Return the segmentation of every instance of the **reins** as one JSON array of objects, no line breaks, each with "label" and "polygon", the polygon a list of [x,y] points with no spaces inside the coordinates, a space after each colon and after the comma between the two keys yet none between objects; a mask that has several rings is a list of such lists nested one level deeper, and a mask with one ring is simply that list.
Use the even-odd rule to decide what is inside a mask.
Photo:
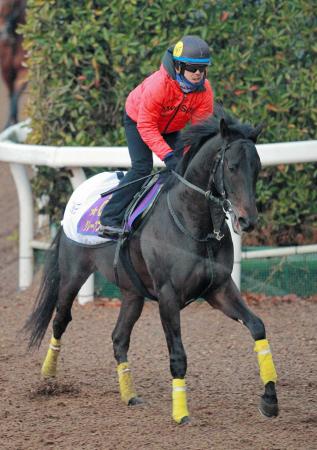
[{"label": "reins", "polygon": [[188,231],[178,218],[175,212],[172,207],[170,199],[169,192],[167,194],[167,203],[169,211],[176,225],[180,231],[188,237],[197,242],[207,242],[214,237],[215,237],[214,233],[212,233],[208,234],[205,238],[199,238],[195,237],[189,230]]},{"label": "reins", "polygon": [[120,185],[114,188],[100,194],[101,197],[104,197],[113,193],[121,190],[129,186],[139,182],[145,180],[152,178],[158,174],[159,174],[166,171],[166,169],[162,169],[158,171],[146,176],[142,177],[139,178],[135,180],[122,185]]}]

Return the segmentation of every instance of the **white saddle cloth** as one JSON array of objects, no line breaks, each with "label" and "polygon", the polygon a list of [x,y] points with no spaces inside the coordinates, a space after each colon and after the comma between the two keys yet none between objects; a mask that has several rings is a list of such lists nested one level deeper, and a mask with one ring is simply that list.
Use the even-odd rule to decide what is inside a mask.
[{"label": "white saddle cloth", "polygon": [[111,194],[102,198],[100,194],[117,186],[119,182],[118,176],[116,172],[103,172],[88,179],[75,189],[67,204],[62,222],[63,230],[68,238],[80,244],[91,245],[96,245],[104,243],[110,240],[98,236],[98,231],[100,223],[100,217],[103,208],[111,198]]}]

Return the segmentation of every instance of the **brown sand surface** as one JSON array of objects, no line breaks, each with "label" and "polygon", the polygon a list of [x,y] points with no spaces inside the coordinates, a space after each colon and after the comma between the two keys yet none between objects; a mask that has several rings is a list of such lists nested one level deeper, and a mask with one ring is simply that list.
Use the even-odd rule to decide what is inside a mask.
[{"label": "brown sand surface", "polygon": [[81,307],[76,304],[73,309],[73,320],[64,336],[58,375],[55,383],[49,386],[41,382],[39,374],[42,361],[47,349],[50,329],[39,351],[27,353],[25,338],[18,333],[30,311],[38,285],[38,276],[28,291],[17,292],[18,249],[17,242],[18,207],[15,189],[7,164],[0,163],[0,255],[0,448],[4,450],[80,449],[91,450],[177,449],[262,450],[317,450],[317,343],[316,334],[317,302],[298,300],[287,303],[264,301],[251,307],[265,322],[279,376],[278,389],[281,415],[275,419],[266,419],[259,414],[257,407],[262,390],[252,340],[247,330],[203,303],[190,305],[182,314],[183,339],[188,358],[187,386],[191,424],[180,427],[171,421],[171,380],[167,350],[156,303],[148,303],[133,332],[129,356],[138,393],[144,398],[144,405],[129,408],[120,402],[111,341],[111,336],[119,311],[118,307],[104,307],[105,302],[98,302]]}]

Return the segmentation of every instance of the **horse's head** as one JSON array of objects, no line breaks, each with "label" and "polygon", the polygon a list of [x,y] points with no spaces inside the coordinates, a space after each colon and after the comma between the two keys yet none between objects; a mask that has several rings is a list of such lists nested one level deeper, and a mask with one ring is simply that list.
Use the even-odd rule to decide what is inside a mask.
[{"label": "horse's head", "polygon": [[239,234],[243,231],[251,231],[256,225],[258,214],[255,199],[256,182],[261,165],[260,160],[255,145],[257,138],[261,131],[261,126],[254,128],[248,125],[235,124],[235,126],[230,126],[223,117],[220,121],[220,132],[223,143],[217,157],[219,161],[214,176],[214,184],[217,192],[228,200],[227,205],[227,209],[230,214],[234,231]]},{"label": "horse's head", "polygon": [[251,231],[256,224],[258,215],[255,200],[256,183],[261,164],[255,145],[258,136],[262,129],[261,125],[255,128],[248,124],[243,124],[223,110],[222,106],[216,105],[215,113],[204,121],[196,124],[183,131],[179,147],[180,152],[183,148],[187,149],[181,163],[178,168],[178,173],[183,176],[194,185],[199,186],[202,193],[215,205],[221,206],[224,211],[230,215],[234,231],[239,234],[243,231]]}]

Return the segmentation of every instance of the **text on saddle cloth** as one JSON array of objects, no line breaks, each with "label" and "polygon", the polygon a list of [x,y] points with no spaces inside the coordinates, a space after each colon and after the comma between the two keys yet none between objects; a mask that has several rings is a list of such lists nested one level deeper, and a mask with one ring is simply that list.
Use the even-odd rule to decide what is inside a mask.
[{"label": "text on saddle cloth", "polygon": [[[102,197],[96,200],[85,212],[80,219],[77,226],[77,233],[85,235],[94,235],[98,234],[100,223],[100,218],[102,210],[109,201],[112,195],[111,193],[109,196]],[[157,181],[145,195],[140,197],[140,200],[136,204],[134,208],[131,212],[127,220],[126,230],[130,231],[136,219],[140,217],[142,213],[149,208],[150,208],[154,201],[162,186],[163,185]]]}]

